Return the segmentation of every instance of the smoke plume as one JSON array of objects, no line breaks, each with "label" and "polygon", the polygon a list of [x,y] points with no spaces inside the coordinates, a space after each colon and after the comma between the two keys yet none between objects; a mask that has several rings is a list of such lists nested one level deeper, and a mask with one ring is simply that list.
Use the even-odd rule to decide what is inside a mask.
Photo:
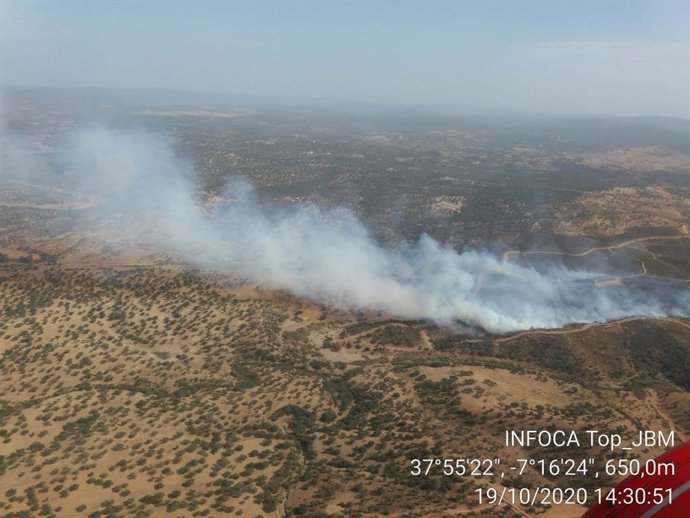
[{"label": "smoke plume", "polygon": [[[532,269],[478,250],[460,253],[423,234],[415,244],[400,243],[397,247],[379,245],[361,222],[345,208],[325,209],[313,205],[286,207],[262,201],[248,182],[234,181],[228,185],[221,202],[210,208],[197,195],[191,163],[175,155],[165,142],[147,134],[94,128],[74,134],[64,147],[60,169],[69,183],[101,200],[100,210],[153,222],[161,235],[161,242],[197,265],[231,270],[245,276],[339,308],[381,310],[397,318],[426,319],[443,325],[480,327],[497,334],[533,328],[554,328],[576,323],[613,320],[633,316],[687,316],[690,312],[690,293],[683,281],[647,276],[631,284],[601,288],[593,282],[605,276],[594,271],[574,270],[555,263]],[[5,140],[2,147],[14,146],[10,161],[3,163],[2,179],[36,171],[35,157],[22,164],[24,155],[16,140]]]}]

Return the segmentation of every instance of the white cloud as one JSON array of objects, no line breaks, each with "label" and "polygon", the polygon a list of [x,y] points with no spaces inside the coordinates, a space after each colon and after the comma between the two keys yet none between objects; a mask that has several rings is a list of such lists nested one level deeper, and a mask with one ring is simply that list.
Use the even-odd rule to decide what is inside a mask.
[{"label": "white cloud", "polygon": [[549,42],[538,44],[517,46],[513,48],[514,52],[525,60],[541,63],[547,63],[584,64],[589,65],[608,64],[612,62],[621,63],[647,64],[657,66],[670,65],[684,68],[686,73],[690,64],[690,42],[640,42],[625,40],[588,40],[583,41]]}]

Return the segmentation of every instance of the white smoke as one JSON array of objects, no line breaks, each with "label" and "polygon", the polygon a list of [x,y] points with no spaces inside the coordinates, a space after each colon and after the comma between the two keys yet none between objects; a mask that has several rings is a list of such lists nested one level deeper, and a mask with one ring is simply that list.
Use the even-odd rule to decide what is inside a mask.
[{"label": "white smoke", "polygon": [[113,132],[102,128],[79,132],[71,137],[63,168],[78,179],[79,188],[98,195],[104,201],[103,210],[154,221],[169,246],[196,264],[232,270],[246,277],[289,290],[293,293],[341,308],[381,310],[397,318],[426,319],[444,325],[478,326],[491,332],[502,333],[533,328],[554,328],[576,323],[613,320],[633,316],[687,316],[690,312],[690,292],[683,282],[649,276],[632,285],[597,288],[593,282],[603,276],[596,272],[573,270],[554,264],[538,270],[507,261],[480,250],[459,253],[424,234],[414,245],[402,244],[395,248],[379,246],[361,222],[346,209],[325,209],[312,205],[288,208],[261,202],[249,183],[236,181],[229,184],[224,197],[230,201],[205,210],[193,184],[190,163],[177,157],[164,142],[144,133]]}]

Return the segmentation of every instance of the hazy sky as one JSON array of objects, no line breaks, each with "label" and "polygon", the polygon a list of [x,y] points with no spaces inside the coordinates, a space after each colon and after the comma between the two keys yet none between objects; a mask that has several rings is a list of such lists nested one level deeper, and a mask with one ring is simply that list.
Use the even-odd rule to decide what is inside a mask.
[{"label": "hazy sky", "polygon": [[531,111],[565,113],[652,114],[690,116],[690,3],[686,0],[582,0],[326,1],[242,1],[178,0],[98,1],[78,0],[0,1],[0,85],[142,87],[252,94],[274,98],[308,98],[405,103],[454,108],[507,108]]}]

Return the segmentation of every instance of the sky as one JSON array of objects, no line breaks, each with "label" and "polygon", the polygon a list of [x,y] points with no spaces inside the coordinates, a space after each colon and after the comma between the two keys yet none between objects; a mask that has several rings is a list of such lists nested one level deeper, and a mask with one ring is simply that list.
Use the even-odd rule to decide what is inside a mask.
[{"label": "sky", "polygon": [[690,2],[683,0],[533,0],[318,1],[124,0],[0,0],[0,86],[147,88],[252,95],[272,101],[287,99],[348,101],[422,106],[451,110],[502,110],[562,114],[660,115],[690,117]]}]

